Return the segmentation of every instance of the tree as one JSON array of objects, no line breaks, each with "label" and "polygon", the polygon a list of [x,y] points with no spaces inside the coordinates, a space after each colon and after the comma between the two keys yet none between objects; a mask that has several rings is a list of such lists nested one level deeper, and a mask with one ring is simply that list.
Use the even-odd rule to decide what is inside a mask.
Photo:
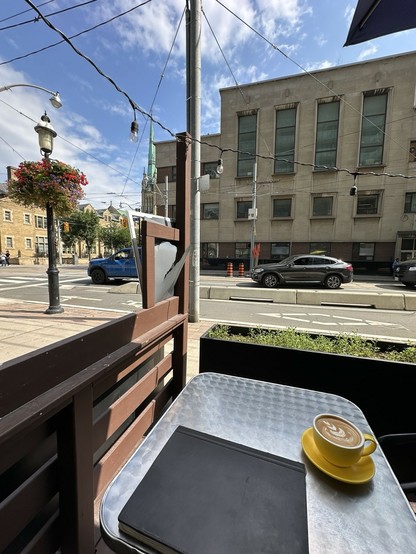
[{"label": "tree", "polygon": [[99,217],[94,211],[73,211],[68,219],[69,227],[69,232],[62,232],[62,240],[66,246],[73,246],[76,241],[80,240],[85,242],[89,259],[91,259],[91,249],[98,235],[99,227]]},{"label": "tree", "polygon": [[124,247],[130,246],[131,240],[129,229],[123,227],[113,226],[108,227],[101,227],[99,231],[99,238],[103,243],[105,248],[111,251],[120,249]]}]

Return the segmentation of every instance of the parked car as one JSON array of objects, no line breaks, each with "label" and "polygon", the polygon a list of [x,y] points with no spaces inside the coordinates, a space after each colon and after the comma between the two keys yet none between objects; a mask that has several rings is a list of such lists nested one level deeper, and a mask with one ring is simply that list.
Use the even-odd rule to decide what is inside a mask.
[{"label": "parked car", "polygon": [[[136,264],[132,248],[123,248],[107,258],[102,258],[92,259],[89,263],[87,272],[94,284],[105,284],[111,279],[138,278]],[[141,254],[141,250],[139,247],[139,254]]]},{"label": "parked car", "polygon": [[395,279],[400,281],[405,286],[413,288],[416,284],[416,258],[414,258],[401,262],[396,266],[394,274]]},{"label": "parked car", "polygon": [[293,255],[279,262],[268,264],[261,264],[255,267],[251,273],[251,277],[254,281],[267,288],[273,288],[283,284],[302,284],[306,283],[319,284],[331,289],[337,289],[344,283],[348,283],[353,281],[353,266],[349,263],[336,258],[322,255],[314,255]]}]

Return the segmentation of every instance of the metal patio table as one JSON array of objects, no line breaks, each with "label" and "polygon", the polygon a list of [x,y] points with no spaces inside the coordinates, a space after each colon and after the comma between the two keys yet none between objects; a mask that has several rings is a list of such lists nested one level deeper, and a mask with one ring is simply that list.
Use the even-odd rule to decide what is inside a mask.
[{"label": "metal patio table", "polygon": [[321,392],[214,373],[203,373],[192,378],[108,487],[102,500],[100,514],[102,535],[107,545],[116,553],[154,553],[152,549],[119,532],[118,515],[162,448],[178,425],[182,425],[257,449],[305,463],[306,468],[307,506],[310,553],[355,553],[416,553],[416,518],[380,447],[372,455],[376,470],[373,480],[360,485],[341,482],[323,473],[308,460],[302,449],[301,438],[303,431],[312,426],[313,417],[319,413],[336,413],[352,421],[364,432],[372,433],[363,413],[355,404],[339,396]]}]

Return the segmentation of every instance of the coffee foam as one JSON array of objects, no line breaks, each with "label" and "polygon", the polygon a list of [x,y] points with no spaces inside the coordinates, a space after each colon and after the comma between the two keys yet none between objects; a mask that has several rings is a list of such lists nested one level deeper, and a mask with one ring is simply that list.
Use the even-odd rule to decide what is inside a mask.
[{"label": "coffee foam", "polygon": [[316,421],[316,427],[321,435],[329,441],[341,446],[352,447],[358,446],[361,442],[361,436],[356,429],[344,421],[334,417],[322,417]]}]

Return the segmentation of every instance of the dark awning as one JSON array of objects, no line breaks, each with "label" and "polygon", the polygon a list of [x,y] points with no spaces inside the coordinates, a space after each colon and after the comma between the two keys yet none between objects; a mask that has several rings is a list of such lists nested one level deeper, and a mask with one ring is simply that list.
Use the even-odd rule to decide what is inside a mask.
[{"label": "dark awning", "polygon": [[354,15],[346,41],[344,45],[345,46],[361,43],[382,36],[409,29],[416,27],[416,0],[358,0],[357,6]]}]

